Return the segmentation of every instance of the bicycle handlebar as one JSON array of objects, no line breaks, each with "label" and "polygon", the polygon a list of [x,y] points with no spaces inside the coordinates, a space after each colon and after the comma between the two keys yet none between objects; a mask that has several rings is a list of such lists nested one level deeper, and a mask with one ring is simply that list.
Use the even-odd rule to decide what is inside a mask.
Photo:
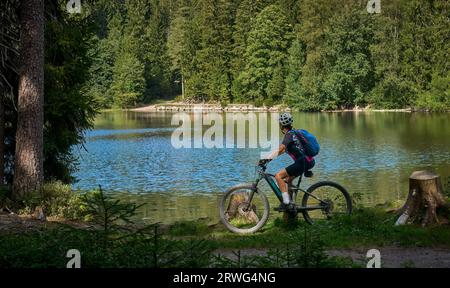
[{"label": "bicycle handlebar", "polygon": [[272,160],[270,159],[260,159],[257,164],[257,166],[262,168],[263,170],[264,171],[265,171],[267,167],[267,163],[268,163]]}]

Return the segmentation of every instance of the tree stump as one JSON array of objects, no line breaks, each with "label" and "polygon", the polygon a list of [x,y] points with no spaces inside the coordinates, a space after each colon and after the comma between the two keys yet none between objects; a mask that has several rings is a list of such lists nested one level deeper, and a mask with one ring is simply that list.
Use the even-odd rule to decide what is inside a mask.
[{"label": "tree stump", "polygon": [[394,225],[403,225],[409,223],[420,222],[424,226],[442,223],[438,216],[438,209],[442,207],[448,208],[449,206],[442,192],[442,186],[439,175],[429,171],[414,171],[409,178],[409,193],[405,204],[396,212],[400,216]]},{"label": "tree stump", "polygon": [[234,218],[252,223],[256,223],[259,222],[259,216],[255,213],[256,209],[256,205],[252,203],[251,207],[248,211],[244,211],[243,207],[244,208],[248,202],[248,193],[242,192],[231,195],[230,201],[227,208],[227,214],[228,221]]}]

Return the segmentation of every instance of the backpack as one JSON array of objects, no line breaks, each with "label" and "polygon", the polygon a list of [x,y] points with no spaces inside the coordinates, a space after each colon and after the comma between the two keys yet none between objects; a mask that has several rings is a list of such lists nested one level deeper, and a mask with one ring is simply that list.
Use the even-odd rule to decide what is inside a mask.
[{"label": "backpack", "polygon": [[319,154],[320,146],[315,136],[307,131],[303,129],[298,129],[300,130],[294,130],[295,135],[297,135],[300,140],[302,148],[299,149],[307,156],[312,157],[313,157]]}]

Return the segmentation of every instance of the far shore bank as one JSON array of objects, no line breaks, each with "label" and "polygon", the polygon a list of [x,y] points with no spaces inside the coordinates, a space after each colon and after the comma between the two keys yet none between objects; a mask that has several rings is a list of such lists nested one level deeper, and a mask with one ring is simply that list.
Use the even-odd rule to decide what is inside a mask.
[{"label": "far shore bank", "polygon": [[129,109],[127,110],[138,112],[154,112],[159,111],[182,112],[198,111],[213,112],[289,112],[293,110],[285,105],[277,105],[269,107],[265,106],[258,107],[251,104],[228,104],[227,106],[223,106],[219,104],[209,103],[194,103],[172,102],[165,103],[155,104],[137,108]]},{"label": "far shore bank", "polygon": [[[172,102],[168,102],[164,103],[161,103],[144,106],[142,107],[126,109],[127,111],[140,112],[192,112],[196,111],[211,112],[291,112],[296,110],[286,106],[287,105],[262,106],[258,107],[252,104],[229,104],[226,106],[221,106],[220,104],[208,103],[194,103]],[[416,110],[411,108],[395,109],[374,109],[369,107],[357,107],[350,109],[326,110],[320,112],[329,112],[333,113],[340,112],[407,112],[405,113],[414,112],[427,112],[429,111]]]}]

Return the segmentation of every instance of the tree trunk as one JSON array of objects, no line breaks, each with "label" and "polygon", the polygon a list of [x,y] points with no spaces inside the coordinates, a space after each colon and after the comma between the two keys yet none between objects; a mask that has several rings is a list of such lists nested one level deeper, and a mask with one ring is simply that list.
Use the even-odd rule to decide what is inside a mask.
[{"label": "tree trunk", "polygon": [[[5,110],[4,108],[2,99],[0,99],[0,185],[4,185],[4,178],[5,152]],[[2,97],[1,94],[0,97]]]},{"label": "tree trunk", "polygon": [[227,220],[233,219],[239,219],[239,220],[251,223],[256,223],[259,221],[259,217],[257,215],[254,211],[256,211],[256,207],[253,203],[248,211],[243,211],[242,207],[248,200],[248,194],[243,192],[244,193],[238,193],[231,195],[230,202],[227,208]]},{"label": "tree trunk", "polygon": [[405,203],[397,212],[400,216],[395,225],[402,225],[408,223],[420,222],[424,226],[441,222],[438,216],[437,210],[441,207],[448,207],[446,200],[442,193],[442,187],[440,179],[440,176],[432,172],[426,171],[414,171],[409,178],[409,194]]},{"label": "tree trunk", "polygon": [[185,100],[185,81],[183,75],[181,75],[182,92],[182,99]]},{"label": "tree trunk", "polygon": [[39,190],[43,181],[43,115],[44,93],[44,0],[22,0],[19,15],[21,33],[20,46],[19,79],[18,102],[18,114],[16,138],[15,165],[14,171],[13,194],[13,199],[21,199],[25,195]]}]

